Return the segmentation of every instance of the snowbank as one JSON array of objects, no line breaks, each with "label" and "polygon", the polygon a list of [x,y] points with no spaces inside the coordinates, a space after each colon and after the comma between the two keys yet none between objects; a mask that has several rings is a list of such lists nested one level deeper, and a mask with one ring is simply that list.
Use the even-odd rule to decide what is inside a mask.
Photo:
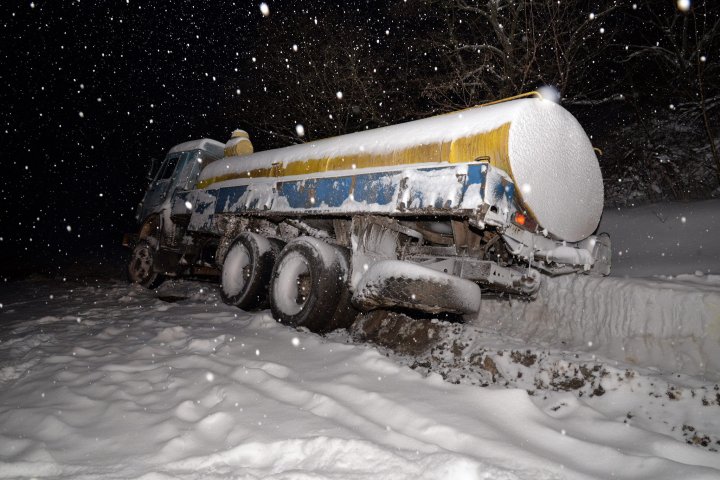
[{"label": "snowbank", "polygon": [[570,275],[554,278],[545,277],[536,301],[497,299],[484,299],[477,325],[536,344],[540,343],[556,348],[577,349],[596,352],[600,355],[630,364],[686,373],[690,375],[704,375],[710,378],[720,378],[720,276],[701,277],[689,276],[665,280],[602,278],[579,275]]},{"label": "snowbank", "polygon": [[480,327],[536,344],[540,342],[552,348],[590,351],[626,364],[705,376],[712,379],[720,379],[720,276],[706,274],[720,271],[720,200],[710,200],[701,202],[656,204],[633,208],[605,210],[598,231],[610,233],[613,247],[612,278],[596,278],[580,275],[570,275],[556,278],[544,277],[541,289],[534,301],[485,298],[477,323]]},{"label": "snowbank", "polygon": [[710,200],[701,202],[656,204],[633,208],[605,210],[598,231],[610,233],[613,247],[612,278],[594,278],[582,275],[570,275],[556,278],[544,277],[542,288],[533,302],[485,298],[477,325],[533,343],[542,342],[553,348],[591,351],[624,363],[716,378],[720,377],[720,278],[709,273],[720,273],[720,200]]},{"label": "snowbank", "polygon": [[41,286],[33,296],[31,283],[2,291],[0,318],[0,478],[42,476],[92,478],[450,478],[554,479],[565,478],[675,479],[679,477],[718,478],[720,455],[624,423],[577,400],[567,399],[562,406],[536,404],[523,389],[486,389],[445,383],[438,375],[422,376],[366,346],[346,345],[279,325],[266,314],[249,315],[219,303],[215,288],[185,281],[161,294],[167,299],[188,298],[172,304],[153,297],[149,292],[124,286],[69,288]]}]

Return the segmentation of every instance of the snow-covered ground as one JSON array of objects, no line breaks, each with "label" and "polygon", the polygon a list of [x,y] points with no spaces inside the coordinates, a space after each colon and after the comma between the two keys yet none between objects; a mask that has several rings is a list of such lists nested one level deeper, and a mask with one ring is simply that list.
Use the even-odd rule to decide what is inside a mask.
[{"label": "snow-covered ground", "polygon": [[[446,382],[435,372],[426,376],[366,345],[349,345],[341,334],[330,339],[278,325],[267,313],[247,314],[221,304],[215,287],[195,282],[167,283],[159,295],[120,283],[89,287],[27,282],[12,286],[3,293],[0,392],[0,477],[145,478],[590,478],[719,478],[720,453],[658,433],[663,422],[695,421],[690,428],[709,428],[715,440],[720,426],[717,391],[705,384],[706,416],[702,410],[702,399],[677,401],[655,397],[646,376],[622,383],[611,372],[603,383],[608,400],[598,405],[568,391],[529,395],[525,388],[483,388]],[[638,425],[628,419],[631,408],[643,408],[659,416]],[[695,379],[694,391],[701,391],[700,381]]]},{"label": "snow-covered ground", "polygon": [[[90,286],[48,279],[6,283],[0,291],[0,478],[426,478],[554,479],[559,478],[720,478],[720,278],[709,252],[717,249],[717,211],[710,202],[693,207],[703,215],[677,213],[688,205],[663,206],[660,216],[651,208],[619,212],[629,225],[644,225],[645,236],[629,227],[614,235],[615,245],[626,243],[615,267],[646,276],[651,265],[677,253],[666,276],[649,278],[569,276],[546,280],[536,302],[485,298],[479,319],[463,325],[427,320],[418,327],[427,342],[414,347],[392,345],[382,336],[373,339],[378,345],[359,340],[357,332],[337,331],[325,337],[279,325],[265,312],[249,314],[222,304],[215,285],[191,281],[166,282],[157,293],[109,280]],[[704,225],[693,232],[663,228],[677,215],[679,226]],[[704,246],[696,269],[692,244]],[[675,251],[671,240],[647,235],[675,235]]]}]

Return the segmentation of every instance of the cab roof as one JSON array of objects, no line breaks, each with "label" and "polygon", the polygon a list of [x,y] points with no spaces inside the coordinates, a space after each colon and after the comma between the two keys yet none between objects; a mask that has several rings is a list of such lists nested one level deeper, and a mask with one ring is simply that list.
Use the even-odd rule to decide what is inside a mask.
[{"label": "cab roof", "polygon": [[223,157],[225,144],[212,139],[204,138],[202,139],[193,140],[176,145],[170,149],[169,154],[200,149],[206,151],[212,155],[219,158]]}]

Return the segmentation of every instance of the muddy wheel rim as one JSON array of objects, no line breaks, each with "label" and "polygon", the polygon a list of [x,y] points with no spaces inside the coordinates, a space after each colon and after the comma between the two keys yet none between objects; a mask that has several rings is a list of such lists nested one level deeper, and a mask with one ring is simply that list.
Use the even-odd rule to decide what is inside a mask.
[{"label": "muddy wheel rim", "polygon": [[137,247],[133,252],[133,255],[130,264],[130,269],[131,277],[136,281],[142,281],[148,278],[152,273],[152,255],[148,246]]}]

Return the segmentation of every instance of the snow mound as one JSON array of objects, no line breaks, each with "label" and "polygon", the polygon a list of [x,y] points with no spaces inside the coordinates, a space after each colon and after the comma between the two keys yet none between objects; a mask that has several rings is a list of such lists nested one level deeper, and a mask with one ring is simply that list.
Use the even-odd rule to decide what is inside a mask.
[{"label": "snow mound", "polygon": [[590,350],[609,358],[636,365],[716,378],[720,378],[720,284],[710,281],[698,282],[696,278],[662,279],[599,278],[580,275],[570,275],[554,278],[545,278],[535,301],[496,299],[485,299],[476,325],[532,342],[541,342],[559,348]]},{"label": "snow mound", "polygon": [[[371,442],[360,440],[332,438],[323,436],[310,439],[291,439],[269,443],[246,443],[226,452],[188,459],[172,463],[167,466],[168,470],[189,471],[211,471],[231,477],[240,469],[262,478],[294,478],[299,472],[315,472],[302,477],[316,479],[356,478],[397,479],[480,478],[481,473],[489,478],[511,480],[521,478],[506,470],[485,465],[477,461],[448,453],[437,453],[423,454],[412,452],[385,449]],[[542,475],[538,478],[549,478]]]}]

